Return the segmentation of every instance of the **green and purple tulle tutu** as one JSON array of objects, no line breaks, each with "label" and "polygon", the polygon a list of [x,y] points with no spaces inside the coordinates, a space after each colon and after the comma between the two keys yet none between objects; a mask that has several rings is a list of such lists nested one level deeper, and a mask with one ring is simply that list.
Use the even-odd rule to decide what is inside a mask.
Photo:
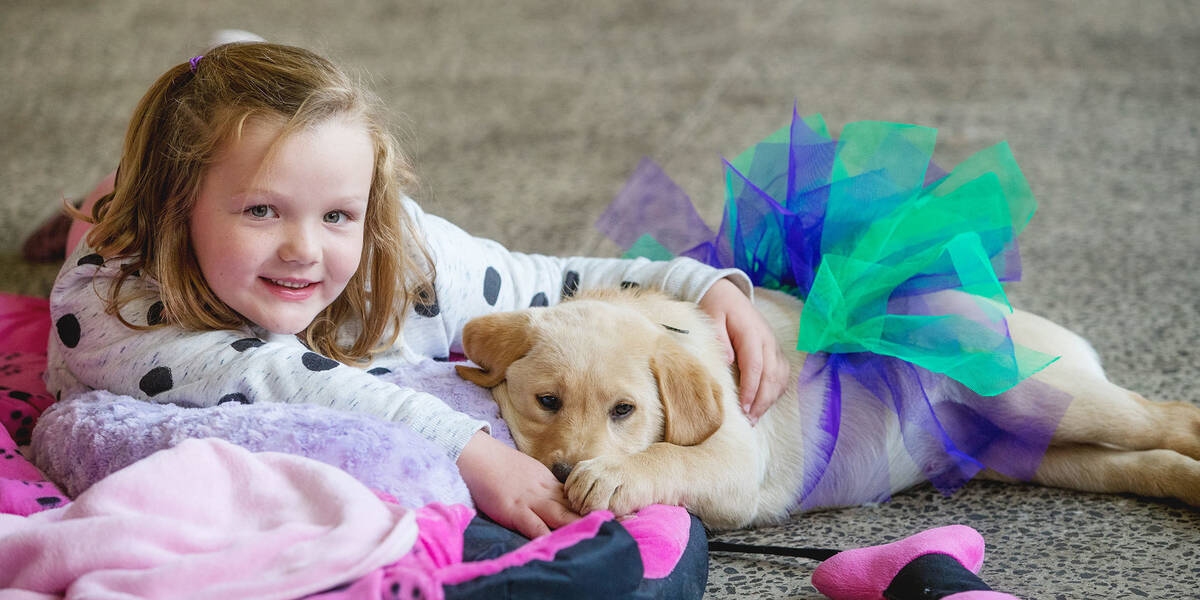
[{"label": "green and purple tulle tutu", "polygon": [[[687,256],[717,267],[738,267],[757,285],[783,291],[804,300],[797,349],[810,353],[797,384],[804,414],[805,480],[799,503],[806,508],[885,500],[891,487],[883,436],[856,436],[855,449],[838,445],[842,415],[857,405],[886,406],[898,415],[906,449],[928,479],[948,494],[985,467],[1022,480],[1032,477],[1070,397],[1028,377],[1057,359],[1014,343],[1007,328],[1008,304],[1002,284],[1020,279],[1020,263],[1016,239],[1036,210],[1033,194],[1006,144],[1002,143],[977,153],[948,173],[932,162],[936,129],[884,122],[850,122],[834,140],[819,114],[802,119],[794,113],[791,123],[725,164],[726,203],[723,221],[716,233],[702,221],[688,198],[651,160],[644,160],[596,226],[631,255],[659,259]],[[878,451],[880,485],[861,497],[839,497],[831,482],[842,468]],[[1004,407],[1034,397],[1045,407],[1039,418],[1016,417]]]}]

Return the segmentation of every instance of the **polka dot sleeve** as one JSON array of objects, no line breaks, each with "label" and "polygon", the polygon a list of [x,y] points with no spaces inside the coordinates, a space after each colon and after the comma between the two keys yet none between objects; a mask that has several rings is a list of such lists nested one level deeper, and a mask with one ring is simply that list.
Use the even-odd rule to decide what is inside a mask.
[{"label": "polka dot sleeve", "polygon": [[[405,340],[417,350],[431,356],[460,351],[461,332],[467,321],[481,314],[555,304],[584,288],[645,286],[662,290],[684,300],[698,301],[717,280],[727,277],[748,295],[752,295],[752,285],[744,273],[735,269],[718,270],[688,258],[660,262],[638,259],[559,257],[513,252],[494,241],[472,236],[446,220],[424,213],[409,200],[406,206],[425,235],[437,269],[436,300],[416,307],[405,328]],[[425,329],[434,325],[427,320],[435,320],[440,330],[434,335]]]},{"label": "polka dot sleeve", "polygon": [[[319,404],[407,423],[425,437],[439,444],[454,459],[474,432],[487,425],[451,409],[435,396],[388,383],[361,369],[344,365],[294,344],[266,341],[248,330],[193,332],[167,326],[145,331],[132,330],[104,311],[102,298],[118,268],[114,264],[96,265],[100,256],[83,252],[73,255],[60,274],[51,293],[52,328],[47,379],[48,390],[65,398],[95,388],[154,402],[200,407],[229,402],[274,402]],[[133,324],[144,325],[163,320],[162,305],[152,296],[129,303],[122,313]],[[154,283],[137,278],[126,286],[154,292]]]}]

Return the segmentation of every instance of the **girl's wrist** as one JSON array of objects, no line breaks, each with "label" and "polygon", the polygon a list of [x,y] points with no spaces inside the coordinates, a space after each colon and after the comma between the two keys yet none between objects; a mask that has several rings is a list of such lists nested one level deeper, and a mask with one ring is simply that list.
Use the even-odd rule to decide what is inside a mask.
[{"label": "girl's wrist", "polygon": [[491,448],[491,443],[495,440],[485,431],[482,428],[474,433],[460,453],[456,461],[456,464],[461,472],[468,472],[495,451]]},{"label": "girl's wrist", "polygon": [[722,303],[725,299],[734,295],[739,296],[745,296],[738,286],[727,278],[721,278],[712,284],[705,293],[699,300],[697,304],[703,308],[709,305]]}]

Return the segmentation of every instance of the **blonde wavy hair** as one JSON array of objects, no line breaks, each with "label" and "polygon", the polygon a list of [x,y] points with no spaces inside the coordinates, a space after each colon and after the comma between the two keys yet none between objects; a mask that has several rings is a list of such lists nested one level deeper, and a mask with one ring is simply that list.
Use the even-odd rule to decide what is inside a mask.
[{"label": "blonde wavy hair", "polygon": [[[374,173],[364,221],[364,241],[360,264],[341,295],[320,313],[301,335],[311,349],[342,362],[367,363],[374,354],[395,342],[413,298],[428,295],[434,275],[430,258],[401,203],[402,188],[416,185],[411,166],[382,120],[379,101],[328,60],[302,48],[266,43],[232,43],[212,49],[200,59],[175,66],[160,77],[138,103],[127,131],[113,192],[97,201],[91,215],[74,215],[94,224],[86,243],[107,260],[126,260],[106,299],[106,310],[130,328],[141,329],[171,325],[191,330],[239,329],[249,322],[218,298],[204,279],[191,242],[189,217],[203,177],[225,142],[236,139],[248,119],[263,119],[282,125],[278,141],[335,117],[350,117],[364,123],[374,146]],[[120,293],[126,281],[138,272],[157,280],[165,322],[148,326],[134,325],[121,316],[121,308],[138,296]]]}]

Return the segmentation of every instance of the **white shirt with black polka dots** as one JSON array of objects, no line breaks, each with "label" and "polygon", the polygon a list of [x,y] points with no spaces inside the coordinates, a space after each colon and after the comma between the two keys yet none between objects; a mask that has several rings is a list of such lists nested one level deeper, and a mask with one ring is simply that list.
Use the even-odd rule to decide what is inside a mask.
[{"label": "white shirt with black polka dots", "polygon": [[[239,330],[197,332],[166,326],[144,331],[130,329],[105,312],[103,300],[120,269],[116,261],[106,261],[82,242],[61,269],[50,295],[52,323],[46,379],[48,390],[62,400],[97,388],[153,402],[200,407],[229,402],[275,402],[314,403],[403,422],[444,449],[453,460],[473,434],[487,424],[451,409],[433,395],[383,381],[368,369],[347,366],[308,350],[293,336],[273,336],[252,325]],[[684,257],[666,262],[576,257],[555,257],[511,252],[495,241],[474,237],[444,219],[425,213],[410,199],[404,205],[424,236],[436,269],[435,297],[422,299],[406,319],[400,340],[383,358],[392,364],[399,360],[443,359],[461,350],[461,332],[466,322],[480,314],[554,304],[580,288],[635,285],[660,288],[684,300],[697,301],[717,280],[727,276],[749,295],[751,282],[738,270],[717,270]],[[154,296],[127,304],[121,313],[129,322],[144,325],[162,321],[163,306]],[[157,291],[156,283],[146,277],[135,277],[126,282],[126,288]]]}]

